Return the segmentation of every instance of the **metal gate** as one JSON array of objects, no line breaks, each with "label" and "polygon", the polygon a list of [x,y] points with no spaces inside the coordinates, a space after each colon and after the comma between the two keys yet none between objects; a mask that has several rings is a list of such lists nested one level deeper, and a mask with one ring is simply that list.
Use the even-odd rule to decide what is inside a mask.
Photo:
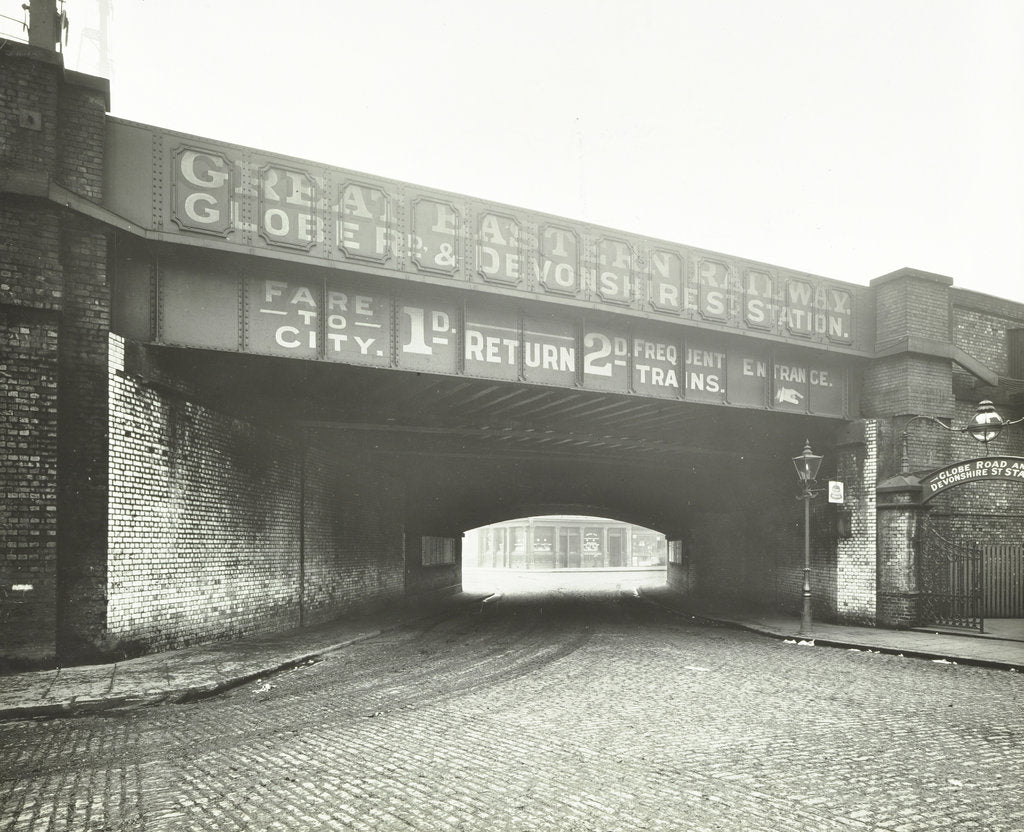
[{"label": "metal gate", "polygon": [[983,614],[989,618],[1024,618],[1024,546],[1016,545],[987,545],[982,547],[984,584],[983,585]]},{"label": "metal gate", "polygon": [[919,522],[916,543],[919,572],[919,585],[922,595],[922,617],[926,625],[950,626],[984,631],[984,560],[981,547],[973,543],[955,538],[949,529],[941,530],[936,519],[924,515]]}]

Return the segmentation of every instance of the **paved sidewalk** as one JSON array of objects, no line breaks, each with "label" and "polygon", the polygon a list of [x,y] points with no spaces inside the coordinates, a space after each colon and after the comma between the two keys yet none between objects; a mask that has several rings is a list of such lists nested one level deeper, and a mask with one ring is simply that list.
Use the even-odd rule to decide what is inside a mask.
[{"label": "paved sidewalk", "polygon": [[[183,702],[207,696],[317,658],[322,655],[418,620],[449,617],[453,610],[487,602],[482,594],[460,593],[453,596],[372,615],[264,637],[196,646],[115,663],[0,675],[0,720],[61,716],[168,702]],[[814,645],[863,649],[930,659],[1024,671],[1024,621],[1007,622],[1002,632],[986,636],[882,629],[815,623],[813,637]],[[780,615],[746,614],[687,606],[667,588],[644,589],[636,594],[648,601],[682,615],[744,628],[776,638],[800,640],[798,618]]]},{"label": "paved sidewalk", "polygon": [[153,654],[120,662],[0,675],[0,720],[74,715],[87,712],[193,700],[241,685],[272,673],[312,661],[325,654],[416,621],[450,617],[454,611],[483,602],[484,595],[459,593],[428,601],[412,603],[373,614],[265,636],[202,645]]},{"label": "paved sidewalk", "polygon": [[799,641],[813,641],[815,646],[853,648],[927,659],[977,665],[1024,672],[1024,619],[1005,619],[987,622],[986,633],[927,629],[901,630],[812,622],[811,636],[799,635],[800,617],[762,611],[741,612],[687,603],[669,589],[660,587],[640,590],[641,597],[677,614],[738,627],[777,638]]}]

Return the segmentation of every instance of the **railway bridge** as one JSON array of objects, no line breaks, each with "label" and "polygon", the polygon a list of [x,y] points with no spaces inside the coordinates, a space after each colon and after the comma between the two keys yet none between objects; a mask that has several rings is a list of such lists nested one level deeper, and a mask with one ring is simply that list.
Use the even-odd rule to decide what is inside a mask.
[{"label": "railway bridge", "polygon": [[[809,442],[826,459],[819,479],[843,485],[837,502],[813,501],[812,591],[818,615],[842,621],[908,627],[935,618],[935,595],[922,580],[937,555],[928,535],[1012,550],[1024,530],[1024,493],[1012,477],[981,477],[928,500],[921,486],[938,468],[979,455],[970,438],[915,415],[966,424],[980,399],[992,400],[1005,420],[1021,414],[1024,306],[956,288],[953,279],[906,268],[858,285],[738,257],[110,117],[107,81],[65,70],[57,54],[7,42],[0,55],[6,110],[0,159],[0,323],[6,352],[2,366],[4,490],[0,657],[7,662],[82,661],[291,627],[460,585],[460,535],[482,524],[540,513],[586,513],[634,522],[665,533],[671,542],[668,581],[683,594],[728,602],[799,606],[803,573],[803,519],[791,459]],[[1012,467],[1023,442],[1009,430],[984,448]],[[1019,583],[1019,563],[1004,584]]]}]

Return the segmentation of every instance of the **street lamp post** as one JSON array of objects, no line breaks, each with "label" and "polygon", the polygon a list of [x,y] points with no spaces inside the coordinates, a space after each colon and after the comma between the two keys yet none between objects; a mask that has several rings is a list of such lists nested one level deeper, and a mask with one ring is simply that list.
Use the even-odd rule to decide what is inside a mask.
[{"label": "street lamp post", "polygon": [[806,440],[802,454],[792,459],[803,490],[799,498],[804,501],[804,557],[801,622],[799,633],[806,636],[811,634],[812,623],[810,573],[810,499],[821,490],[813,488],[823,457],[812,453],[809,440]]}]

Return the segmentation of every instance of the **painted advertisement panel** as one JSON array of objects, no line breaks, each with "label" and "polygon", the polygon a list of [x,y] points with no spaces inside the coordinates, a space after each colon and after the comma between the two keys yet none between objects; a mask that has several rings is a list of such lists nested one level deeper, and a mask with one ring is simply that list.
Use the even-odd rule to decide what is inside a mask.
[{"label": "painted advertisement panel", "polygon": [[183,231],[226,236],[234,227],[236,221],[232,214],[233,199],[238,191],[235,174],[236,167],[228,157],[220,152],[192,144],[176,148],[172,156],[173,173],[171,179],[171,219]]},{"label": "painted advertisement panel", "polygon": [[712,403],[723,403],[728,401],[727,374],[727,349],[723,341],[705,336],[688,339],[684,355],[684,376],[686,396],[690,400]]},{"label": "painted advertisement panel", "polygon": [[487,210],[480,210],[477,215],[476,238],[476,263],[477,275],[488,283],[510,286],[520,286],[524,281],[526,276],[521,248],[521,225],[515,217]]},{"label": "painted advertisement panel", "polygon": [[380,188],[358,182],[346,181],[339,186],[335,213],[337,217],[335,235],[338,250],[346,257],[377,263],[386,263],[391,259],[393,252],[393,235],[391,198]]},{"label": "painted advertisement panel", "polygon": [[834,362],[821,357],[809,362],[806,354],[790,350],[780,350],[775,353],[774,365],[772,369],[772,404],[775,409],[792,412],[809,413],[828,413],[844,409],[845,376],[840,375]]},{"label": "painted advertisement panel", "polygon": [[411,259],[420,270],[453,276],[460,267],[460,243],[462,218],[459,209],[450,202],[424,197],[418,197],[413,200],[410,251]]},{"label": "painted advertisement panel", "polygon": [[359,289],[354,291],[343,281],[332,279],[327,282],[325,305],[324,340],[325,359],[332,361],[386,367],[391,364],[392,319],[393,321],[391,297]]},{"label": "painted advertisement panel", "polygon": [[555,314],[543,315],[535,314],[524,314],[523,327],[524,346],[523,357],[523,379],[530,382],[568,387],[574,386],[576,380],[578,327],[572,318]]},{"label": "painted advertisement panel", "polygon": [[620,392],[628,392],[630,377],[628,361],[629,353],[629,336],[625,326],[620,327],[607,323],[591,323],[584,321],[582,341],[582,372],[583,386],[590,389]]},{"label": "painted advertisement panel", "polygon": [[[706,331],[692,326],[671,326],[655,321],[627,322],[611,315],[583,317],[568,305],[554,310],[547,304],[488,303],[480,294],[410,286],[400,293],[382,293],[372,280],[274,265],[247,273],[174,260],[142,266],[134,261],[118,272],[117,293],[124,295],[122,281],[136,281],[153,304],[118,304],[117,330],[155,343],[492,379],[660,398],[839,417],[849,415],[850,359]],[[149,324],[151,320],[160,322],[154,334]]]},{"label": "painted advertisement panel", "polygon": [[112,177],[104,204],[136,225],[173,237],[173,241],[280,258],[308,265],[333,263],[365,273],[452,285],[473,283],[480,291],[520,298],[558,298],[615,312],[638,313],[670,322],[692,323],[711,330],[751,332],[781,341],[867,355],[873,350],[870,291],[863,287],[735,257],[377,177],[112,119],[111,166],[137,163],[143,148],[149,147],[151,193],[138,193],[142,176]]},{"label": "painted advertisement panel", "polygon": [[539,286],[545,291],[566,296],[576,296],[581,293],[580,264],[579,252],[580,240],[579,234],[571,228],[559,224],[545,223],[539,227],[538,240],[538,249],[535,261],[535,278]]},{"label": "painted advertisement panel", "polygon": [[460,309],[455,303],[432,298],[424,293],[410,293],[409,298],[403,297],[397,305],[399,344],[397,360],[398,367],[410,370],[451,374],[458,373],[462,341],[459,325]]},{"label": "painted advertisement panel", "polygon": [[317,212],[318,185],[315,179],[306,171],[278,165],[267,165],[259,171],[259,235],[271,245],[310,250],[317,241],[323,240],[322,220]]},{"label": "painted advertisement panel", "polygon": [[518,311],[514,309],[496,309],[481,305],[475,298],[475,302],[466,304],[464,350],[465,372],[469,375],[512,381],[519,380],[522,338]]},{"label": "painted advertisement panel", "polygon": [[652,332],[643,336],[634,334],[631,340],[633,390],[643,395],[666,398],[678,398],[680,394],[681,372],[679,339],[667,331],[656,332]]},{"label": "painted advertisement panel", "polygon": [[319,358],[323,292],[321,287],[289,279],[285,275],[270,277],[246,277],[246,345],[248,350],[260,354],[312,359]]},{"label": "painted advertisement panel", "polygon": [[758,349],[752,344],[747,344],[745,349],[734,349],[727,352],[726,377],[729,383],[728,400],[730,404],[747,407],[769,407],[768,392],[768,381],[772,363],[771,350]]}]

